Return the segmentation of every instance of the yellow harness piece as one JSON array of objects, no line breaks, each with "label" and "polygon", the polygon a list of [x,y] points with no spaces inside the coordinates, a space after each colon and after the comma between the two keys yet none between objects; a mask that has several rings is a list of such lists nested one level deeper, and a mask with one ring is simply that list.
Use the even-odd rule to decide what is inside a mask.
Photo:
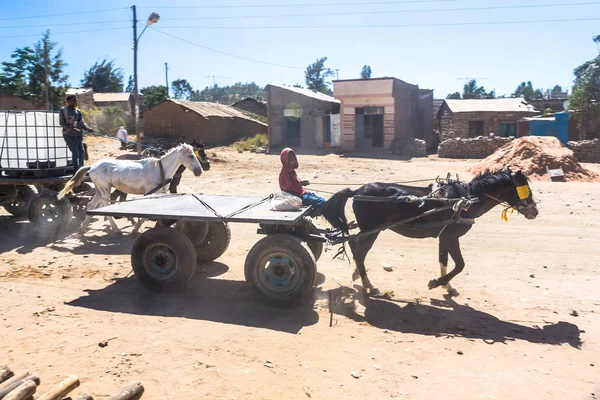
[{"label": "yellow harness piece", "polygon": [[520,200],[524,200],[528,198],[530,195],[530,189],[528,185],[523,185],[525,186],[520,186],[516,187],[517,193],[520,199]]}]

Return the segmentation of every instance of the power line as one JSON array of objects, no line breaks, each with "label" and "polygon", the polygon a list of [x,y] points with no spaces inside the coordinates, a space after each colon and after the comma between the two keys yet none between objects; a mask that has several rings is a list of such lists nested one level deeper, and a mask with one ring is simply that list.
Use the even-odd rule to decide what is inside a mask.
[{"label": "power line", "polygon": [[83,11],[67,13],[53,14],[42,15],[30,16],[15,17],[5,18],[0,18],[0,21],[16,20],[29,19],[41,18],[52,17],[62,16],[75,15],[95,13],[114,11],[121,10],[125,8],[120,8],[104,9],[99,10]]},{"label": "power line", "polygon": [[30,25],[8,26],[0,26],[0,29],[6,29],[27,28],[52,27],[70,25],[68,26],[81,25],[89,25],[99,23],[105,24],[108,23],[119,23],[130,22],[130,20],[115,20],[109,21],[101,20],[103,21],[83,22],[78,22],[72,23],[72,22],[56,24]]},{"label": "power line", "polygon": [[[74,31],[64,32],[52,32],[52,35],[61,35],[68,34],[83,33],[103,31],[110,31],[117,30],[130,29],[130,25],[126,27],[110,28],[105,28],[89,30]],[[16,35],[14,36],[1,36],[0,39],[18,38],[27,37],[38,37],[42,35],[39,33],[37,34]]]},{"label": "power line", "polygon": [[220,8],[272,8],[276,7],[280,8],[287,7],[307,7],[330,6],[364,5],[378,5],[401,4],[437,3],[446,2],[452,2],[463,1],[461,0],[404,0],[400,1],[383,1],[367,2],[363,1],[359,2],[331,3],[314,3],[292,4],[278,4],[256,5],[249,5],[245,4],[235,5],[213,5],[191,6],[169,6],[165,7],[161,5],[152,7],[148,6],[138,8],[150,9],[148,8],[157,9],[197,9]]},{"label": "power line", "polygon": [[305,69],[300,67],[291,66],[274,63],[248,58],[236,55],[218,50],[204,46],[180,37],[157,29],[153,27],[149,27],[153,30],[157,32],[162,34],[193,45],[213,52],[232,57],[243,60],[257,63],[267,65],[285,68],[294,69]]},{"label": "power line", "polygon": [[[510,9],[543,8],[572,6],[595,5],[600,5],[600,1],[592,1],[588,2],[551,4],[524,5],[510,6],[467,7],[459,8],[433,9],[426,9],[420,10],[416,9],[410,10],[371,11],[342,12],[324,13],[300,14],[282,14],[270,15],[248,16],[231,16],[203,17],[177,18],[176,21],[189,20],[215,20],[238,19],[284,18],[299,17],[334,16],[357,15],[390,14],[413,13],[447,12],[468,11],[484,11]],[[164,19],[166,20],[173,21],[170,19]]]},{"label": "power line", "polygon": [[255,29],[335,29],[386,28],[398,28],[421,27],[459,26],[503,25],[508,25],[536,23],[571,22],[594,21],[600,20],[600,16],[596,18],[553,19],[543,20],[504,21],[470,22],[446,23],[412,24],[408,24],[368,25],[344,25],[314,26],[310,25],[298,26],[173,26],[161,27],[164,29],[225,29],[229,30],[238,29],[244,30]]}]

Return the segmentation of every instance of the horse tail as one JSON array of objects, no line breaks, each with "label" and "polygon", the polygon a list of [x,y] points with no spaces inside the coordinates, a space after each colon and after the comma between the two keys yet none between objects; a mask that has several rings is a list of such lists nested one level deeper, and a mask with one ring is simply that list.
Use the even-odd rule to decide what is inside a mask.
[{"label": "horse tail", "polygon": [[58,200],[60,200],[73,191],[73,189],[77,187],[81,184],[87,173],[91,167],[87,166],[79,169],[76,173],[65,185],[63,189],[59,192],[57,196]]},{"label": "horse tail", "polygon": [[326,220],[335,228],[347,233],[349,232],[348,222],[345,213],[345,206],[348,199],[354,196],[356,192],[348,188],[344,190],[340,191],[335,194],[327,201],[322,205],[321,211]]}]

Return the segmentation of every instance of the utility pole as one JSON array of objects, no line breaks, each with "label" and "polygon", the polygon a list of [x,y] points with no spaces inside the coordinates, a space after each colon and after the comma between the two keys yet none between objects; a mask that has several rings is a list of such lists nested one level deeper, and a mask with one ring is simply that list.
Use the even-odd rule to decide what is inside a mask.
[{"label": "utility pole", "polygon": [[50,111],[49,90],[49,57],[48,53],[49,51],[48,46],[48,42],[47,38],[44,38],[44,65],[45,85],[44,83],[45,89],[45,104],[46,110]]},{"label": "utility pole", "polygon": [[339,70],[341,69],[335,69],[336,73],[336,80],[339,80]]},{"label": "utility pole", "polygon": [[471,81],[485,80],[488,78],[478,78],[467,77],[463,78],[457,78],[457,80],[465,80],[465,85],[469,83]]},{"label": "utility pole", "polygon": [[168,71],[168,64],[169,63],[165,62],[165,74],[166,84],[167,94],[167,98],[169,98],[169,88]]},{"label": "utility pole", "polygon": [[133,31],[134,53],[134,117],[134,121],[136,136],[137,147],[137,151],[138,155],[141,155],[140,135],[139,124],[139,96],[138,87],[137,64],[137,52],[138,48],[137,27],[137,23],[136,6],[134,5],[132,6],[133,18]]}]

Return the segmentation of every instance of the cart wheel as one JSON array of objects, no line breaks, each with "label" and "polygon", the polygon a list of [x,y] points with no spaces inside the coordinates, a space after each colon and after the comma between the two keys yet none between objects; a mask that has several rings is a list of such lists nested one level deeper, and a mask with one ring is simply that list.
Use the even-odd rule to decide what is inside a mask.
[{"label": "cart wheel", "polygon": [[17,186],[18,193],[17,198],[13,201],[3,204],[6,211],[18,218],[26,217],[28,215],[28,211],[29,205],[33,197],[37,192],[29,186]]},{"label": "cart wheel", "polygon": [[180,220],[176,222],[175,228],[179,231],[186,235],[192,242],[193,246],[199,246],[206,237],[208,233],[209,228],[208,223],[195,221]]},{"label": "cart wheel", "polygon": [[57,198],[57,192],[46,190],[38,194],[33,196],[28,208],[28,218],[30,222],[34,227],[36,233],[44,237],[55,235],[66,229],[72,220],[73,214],[72,206],[68,198],[64,198],[59,201]]},{"label": "cart wheel", "polygon": [[288,305],[304,299],[311,291],[316,279],[316,262],[313,254],[305,242],[295,236],[284,234],[276,234],[267,236],[255,244],[248,254],[245,263],[245,278],[256,293],[265,298],[278,304]]},{"label": "cart wheel", "polygon": [[154,291],[176,291],[184,288],[194,275],[196,268],[196,257],[193,244],[187,236],[175,229],[167,227],[159,227],[150,229],[138,237],[133,246],[131,253],[131,261],[134,272],[143,285]]},{"label": "cart wheel", "polygon": [[230,243],[231,237],[231,232],[229,227],[227,224],[220,222],[213,222],[211,223],[207,223],[208,227],[208,231],[205,238],[195,247],[198,263],[204,263],[211,262],[220,257],[227,249]]},{"label": "cart wheel", "polygon": [[318,261],[323,253],[324,243],[320,241],[314,240],[309,240],[305,242],[312,252],[316,261]]}]

